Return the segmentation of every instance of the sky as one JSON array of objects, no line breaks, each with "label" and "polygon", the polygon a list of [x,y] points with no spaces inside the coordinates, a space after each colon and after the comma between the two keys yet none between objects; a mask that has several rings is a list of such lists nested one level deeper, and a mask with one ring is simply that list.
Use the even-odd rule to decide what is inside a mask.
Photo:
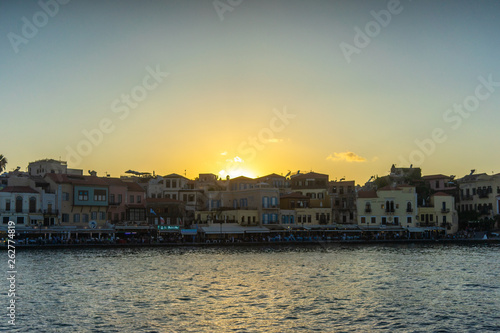
[{"label": "sky", "polygon": [[500,172],[500,155],[494,149],[499,144],[500,104],[500,20],[500,3],[496,1],[362,1],[284,0],[124,1],[43,0],[39,1],[4,1],[0,3],[0,93],[2,125],[0,151],[8,160],[7,171],[20,166],[24,171],[30,161],[51,158],[68,161],[69,167],[121,176],[127,170],[163,174],[178,173],[194,179],[199,173],[249,177],[312,171],[329,174],[331,180],[345,178],[363,184],[373,175],[386,175],[392,165],[421,167],[424,175],[441,173],[460,177],[475,169],[479,172]]}]

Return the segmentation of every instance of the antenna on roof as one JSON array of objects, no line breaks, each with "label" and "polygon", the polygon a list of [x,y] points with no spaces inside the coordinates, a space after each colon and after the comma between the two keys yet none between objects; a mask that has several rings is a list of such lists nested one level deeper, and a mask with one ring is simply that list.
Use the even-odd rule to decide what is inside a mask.
[{"label": "antenna on roof", "polygon": [[472,169],[470,173],[471,176],[476,170],[474,169]]}]

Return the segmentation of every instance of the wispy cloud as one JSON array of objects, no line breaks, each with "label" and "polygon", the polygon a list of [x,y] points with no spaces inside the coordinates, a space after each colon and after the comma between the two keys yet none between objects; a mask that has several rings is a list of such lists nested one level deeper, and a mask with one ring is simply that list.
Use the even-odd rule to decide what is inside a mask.
[{"label": "wispy cloud", "polygon": [[242,163],[244,163],[244,160],[242,159],[238,156],[237,156],[232,159],[227,159],[226,162]]},{"label": "wispy cloud", "polygon": [[273,138],[268,140],[267,141],[267,142],[272,143],[279,143],[284,141],[284,139]]},{"label": "wispy cloud", "polygon": [[348,152],[341,152],[339,153],[335,152],[327,157],[326,159],[329,160],[336,161],[357,162],[366,162],[366,158],[360,156],[352,152],[346,151]]}]

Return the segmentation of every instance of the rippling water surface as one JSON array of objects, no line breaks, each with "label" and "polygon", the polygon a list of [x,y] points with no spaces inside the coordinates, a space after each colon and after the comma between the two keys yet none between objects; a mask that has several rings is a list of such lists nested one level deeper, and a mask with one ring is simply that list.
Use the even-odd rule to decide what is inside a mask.
[{"label": "rippling water surface", "polygon": [[[14,332],[291,332],[363,332],[375,330],[409,332],[489,332],[500,331],[500,246],[405,245],[391,246],[342,246],[338,245],[291,248],[187,248],[34,250],[19,252],[17,256],[18,276],[17,326],[8,328],[5,314],[0,328]],[[1,301],[6,305],[7,299],[4,292]]]}]

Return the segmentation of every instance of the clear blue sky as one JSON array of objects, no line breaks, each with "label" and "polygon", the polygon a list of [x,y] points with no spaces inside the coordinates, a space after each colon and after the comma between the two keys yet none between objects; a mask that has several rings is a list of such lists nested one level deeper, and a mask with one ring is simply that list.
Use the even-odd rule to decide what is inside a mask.
[{"label": "clear blue sky", "polygon": [[[59,7],[55,15],[40,14],[41,8],[37,1],[5,1],[0,4],[0,66],[2,122],[1,152],[9,159],[8,170],[40,158],[68,158],[68,150],[75,151],[78,157],[70,157],[70,166],[118,175],[129,169],[161,173],[184,172],[191,178],[202,172],[256,175],[309,169],[330,174],[332,179],[344,177],[363,183],[373,174],[385,175],[393,163],[402,166],[407,162],[423,168],[424,174],[439,173],[463,175],[476,168],[480,172],[500,172],[500,156],[494,149],[500,142],[498,133],[500,86],[481,87],[480,76],[500,83],[500,3],[496,1],[322,1],[220,1],[219,14],[212,1],[93,1],[73,0]],[[109,130],[91,144],[82,132],[97,130],[103,120]],[[356,47],[357,27],[366,35],[366,27],[371,29],[368,46]],[[147,92],[132,109],[122,97],[133,92]],[[463,115],[453,111],[453,104],[462,104],[467,100],[474,110]],[[394,13],[381,25],[373,14],[392,9]],[[355,46],[358,50],[346,58],[341,45]],[[159,81],[152,81],[147,76],[158,68],[163,74]],[[23,17],[31,24],[40,24],[36,34],[26,28]],[[293,116],[280,123],[275,118],[284,110]],[[482,98],[476,107],[473,103],[477,88]],[[431,135],[436,128],[440,130],[438,143]],[[144,79],[155,86],[145,91]],[[418,148],[416,141],[427,143]]]}]

